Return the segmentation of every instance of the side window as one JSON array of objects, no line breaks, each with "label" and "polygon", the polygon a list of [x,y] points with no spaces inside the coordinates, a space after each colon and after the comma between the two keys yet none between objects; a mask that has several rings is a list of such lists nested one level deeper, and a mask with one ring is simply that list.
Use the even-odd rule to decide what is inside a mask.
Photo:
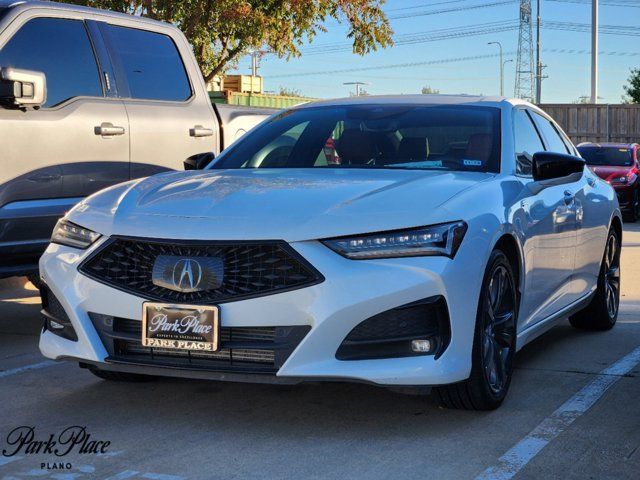
[{"label": "side window", "polygon": [[107,29],[112,50],[116,56],[116,62],[125,75],[131,97],[138,99],[176,101],[185,101],[191,96],[191,87],[181,58],[176,46],[170,37],[166,35],[132,28],[108,25]]},{"label": "side window", "polygon": [[97,63],[93,51],[84,23],[79,20],[52,18],[35,18],[24,24],[0,51],[0,66],[44,72],[46,78],[47,98],[44,107],[51,107],[78,96],[103,96]]},{"label": "side window", "polygon": [[545,141],[547,151],[566,154],[570,152],[568,149],[555,127],[551,122],[537,113],[533,112],[532,115],[538,128],[542,135]]},{"label": "side window", "polygon": [[545,150],[542,142],[527,112],[521,109],[515,109],[513,118],[514,124],[514,135],[516,159],[516,174],[528,176],[532,175],[532,158],[535,153]]}]

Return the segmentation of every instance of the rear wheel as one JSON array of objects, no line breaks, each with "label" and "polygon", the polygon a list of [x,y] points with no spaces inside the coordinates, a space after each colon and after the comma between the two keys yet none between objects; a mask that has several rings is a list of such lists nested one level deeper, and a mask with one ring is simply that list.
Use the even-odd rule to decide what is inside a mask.
[{"label": "rear wheel", "polygon": [[619,234],[612,228],[608,236],[597,284],[597,290],[592,300],[586,308],[570,317],[570,322],[574,327],[589,330],[609,330],[616,324],[618,314],[620,297],[620,263],[621,243]]},{"label": "rear wheel", "polygon": [[149,375],[143,375],[124,372],[120,372],[101,370],[95,367],[89,367],[88,369],[91,373],[100,378],[104,380],[112,381],[125,382],[146,382],[153,381],[156,377]]},{"label": "rear wheel", "polygon": [[491,410],[500,406],[506,395],[511,381],[516,343],[517,301],[516,287],[512,267],[506,255],[501,250],[494,250],[491,255],[483,281],[476,322],[472,355],[472,368],[470,377],[465,381],[436,388],[435,393],[441,405],[450,408],[477,410]]}]

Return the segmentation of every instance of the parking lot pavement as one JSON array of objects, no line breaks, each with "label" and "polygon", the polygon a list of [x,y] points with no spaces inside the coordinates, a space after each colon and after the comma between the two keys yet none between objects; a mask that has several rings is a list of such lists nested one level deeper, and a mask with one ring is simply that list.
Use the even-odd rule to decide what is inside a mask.
[{"label": "parking lot pavement", "polygon": [[[52,478],[61,479],[107,478],[120,479],[239,478],[455,478],[514,478],[637,479],[640,466],[640,368],[633,354],[640,345],[640,226],[625,227],[623,258],[623,298],[618,326],[606,333],[580,332],[563,323],[522,350],[517,357],[517,369],[510,393],[501,409],[487,413],[440,410],[430,398],[403,395],[366,385],[315,383],[289,387],[169,380],[138,384],[116,384],[102,381],[72,364],[47,362],[37,351],[37,336],[40,326],[37,292],[23,281],[3,281],[0,294],[0,449],[7,449],[6,435],[17,426],[33,426],[39,440],[73,425],[85,426],[92,440],[111,442],[105,454],[74,454],[58,458],[51,454],[0,456],[0,479]],[[71,464],[67,471],[51,469],[56,461]]]}]

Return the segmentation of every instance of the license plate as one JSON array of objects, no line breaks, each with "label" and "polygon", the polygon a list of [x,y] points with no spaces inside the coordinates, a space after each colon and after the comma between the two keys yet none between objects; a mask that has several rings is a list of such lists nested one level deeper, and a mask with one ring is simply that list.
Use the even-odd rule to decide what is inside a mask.
[{"label": "license plate", "polygon": [[142,345],[147,347],[199,351],[216,351],[219,347],[219,306],[197,306],[168,304],[147,302],[143,304],[142,327]]}]

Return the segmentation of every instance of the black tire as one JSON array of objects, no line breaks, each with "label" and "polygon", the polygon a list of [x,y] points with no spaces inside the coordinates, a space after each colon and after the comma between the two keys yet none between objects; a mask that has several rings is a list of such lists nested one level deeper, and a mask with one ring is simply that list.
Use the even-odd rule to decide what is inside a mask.
[{"label": "black tire", "polygon": [[27,276],[27,279],[39,290],[41,290],[44,285],[44,283],[40,278],[39,274],[31,274]]},{"label": "black tire", "polygon": [[506,396],[511,382],[516,344],[516,330],[518,310],[517,291],[512,267],[506,255],[500,250],[494,250],[490,257],[483,280],[476,321],[472,353],[472,368],[470,376],[467,380],[458,383],[435,388],[435,395],[441,405],[447,408],[474,410],[493,410],[500,406]]},{"label": "black tire", "polygon": [[620,236],[616,230],[612,228],[608,235],[598,280],[596,293],[587,307],[569,318],[571,325],[580,329],[602,331],[613,328],[617,320],[619,310],[620,292],[620,261],[621,245]]},{"label": "black tire", "polygon": [[626,216],[626,221],[632,223],[637,222],[640,216],[640,204],[639,193],[638,189],[635,189],[633,195],[631,209]]},{"label": "black tire", "polygon": [[95,367],[91,367],[87,369],[94,375],[104,380],[122,382],[147,382],[152,381],[156,379],[156,377],[149,375],[143,375],[124,372],[120,372],[101,370]]}]

